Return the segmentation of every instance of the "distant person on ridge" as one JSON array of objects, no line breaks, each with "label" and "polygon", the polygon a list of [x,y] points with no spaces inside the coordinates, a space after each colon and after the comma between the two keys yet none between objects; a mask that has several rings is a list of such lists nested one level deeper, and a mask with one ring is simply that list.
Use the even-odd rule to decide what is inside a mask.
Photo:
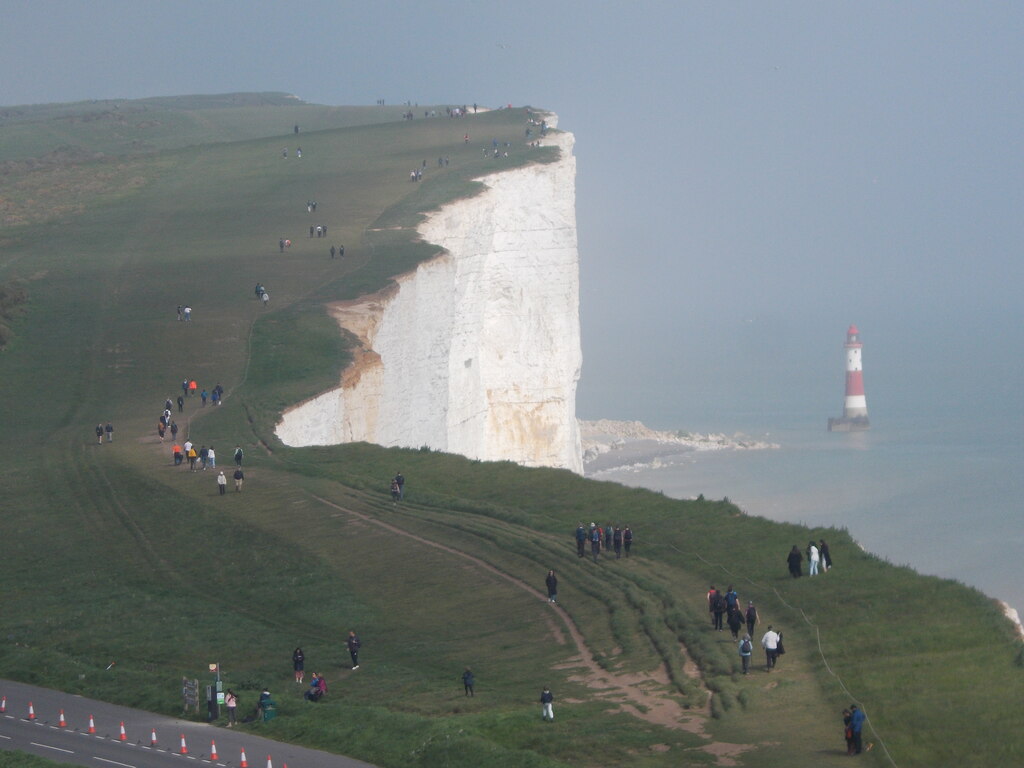
[{"label": "distant person on ridge", "polygon": [[808,558],[809,568],[808,575],[811,576],[818,575],[818,570],[820,559],[820,554],[818,549],[813,540],[809,542],[808,549]]},{"label": "distant person on ridge", "polygon": [[577,546],[577,554],[579,558],[583,558],[585,555],[586,531],[581,521],[578,526],[575,532],[575,538]]},{"label": "distant person on ridge", "polygon": [[623,531],[623,543],[626,557],[629,558],[634,536],[632,531],[629,526],[626,526]]},{"label": "distant person on ridge", "polygon": [[399,501],[404,500],[404,487],[405,479],[401,472],[398,472],[394,479],[398,487],[399,495]]},{"label": "distant person on ridge", "polygon": [[787,561],[790,575],[794,578],[798,578],[802,576],[801,565],[803,557],[795,543],[787,557]]},{"label": "distant person on ridge", "polygon": [[621,557],[623,540],[622,535],[622,531],[620,527],[616,526],[614,529],[612,540],[615,553],[616,559],[620,559]]},{"label": "distant person on ridge", "polygon": [[832,562],[828,545],[823,538],[819,543],[819,547],[822,571],[824,573],[828,571],[832,566]]}]

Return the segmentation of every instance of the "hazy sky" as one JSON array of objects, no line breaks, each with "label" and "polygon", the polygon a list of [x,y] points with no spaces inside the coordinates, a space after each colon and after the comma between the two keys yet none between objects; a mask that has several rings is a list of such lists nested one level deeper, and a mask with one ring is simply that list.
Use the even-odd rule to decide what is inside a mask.
[{"label": "hazy sky", "polygon": [[936,403],[950,397],[938,379],[967,360],[988,401],[1004,399],[1020,419],[1022,244],[1024,4],[1017,2],[561,2],[557,0],[377,2],[182,2],[2,0],[0,104],[274,89],[326,104],[373,104],[376,99],[430,103],[530,104],[554,110],[577,138],[579,235],[582,263],[584,375],[578,396],[581,417],[662,418],[679,427],[738,403],[753,408],[797,408],[801,399],[824,418],[841,405],[841,343],[849,322],[862,327],[868,385],[913,388],[930,386]]}]

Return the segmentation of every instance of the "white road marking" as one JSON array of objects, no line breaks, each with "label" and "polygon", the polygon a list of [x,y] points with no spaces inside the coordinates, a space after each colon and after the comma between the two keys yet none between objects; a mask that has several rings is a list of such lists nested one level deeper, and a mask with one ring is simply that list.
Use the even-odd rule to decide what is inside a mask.
[{"label": "white road marking", "polygon": [[42,744],[34,742],[30,742],[31,745],[36,746],[41,748],[45,748],[69,754],[74,754],[73,750],[64,749],[56,747],[49,745]]},{"label": "white road marking", "polygon": [[106,763],[118,766],[122,766],[124,768],[136,768],[136,766],[106,759],[99,757],[94,756],[94,759]]}]

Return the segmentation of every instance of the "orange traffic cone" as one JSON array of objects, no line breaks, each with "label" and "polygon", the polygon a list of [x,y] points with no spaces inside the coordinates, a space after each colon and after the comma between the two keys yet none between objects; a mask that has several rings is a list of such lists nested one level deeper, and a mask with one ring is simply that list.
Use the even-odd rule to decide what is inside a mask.
[{"label": "orange traffic cone", "polygon": [[215,742],[213,739],[211,742],[211,750],[210,759],[215,760],[219,759]]},{"label": "orange traffic cone", "polygon": [[32,721],[36,719],[36,714],[35,714],[32,702],[29,702],[28,720]]},{"label": "orange traffic cone", "polygon": [[245,751],[243,746],[241,750],[241,758],[239,768],[249,768]]},{"label": "orange traffic cone", "polygon": [[158,743],[157,736],[155,732],[155,728],[153,728],[151,732],[151,747],[156,747]]},{"label": "orange traffic cone", "polygon": [[273,768],[272,763],[271,757],[269,754],[267,757],[267,768]]},{"label": "orange traffic cone", "polygon": [[58,726],[61,728],[65,728],[67,724],[65,718],[64,711],[61,709],[59,712],[59,719]]},{"label": "orange traffic cone", "polygon": [[120,728],[119,741],[126,741],[127,739],[124,721],[120,721]]},{"label": "orange traffic cone", "polygon": [[180,754],[188,754],[188,750],[186,744],[186,740],[184,734],[181,734],[180,750]]},{"label": "orange traffic cone", "polygon": [[93,716],[90,713],[89,719],[88,734],[96,734],[96,729]]}]

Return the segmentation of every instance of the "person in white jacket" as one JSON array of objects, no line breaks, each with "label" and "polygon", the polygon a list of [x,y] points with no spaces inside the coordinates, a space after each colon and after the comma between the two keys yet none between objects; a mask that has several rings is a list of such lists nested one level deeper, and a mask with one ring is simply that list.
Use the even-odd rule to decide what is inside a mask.
[{"label": "person in white jacket", "polygon": [[767,630],[763,636],[761,642],[762,647],[766,650],[766,669],[769,671],[775,667],[778,653],[778,645],[781,639],[781,635],[773,630],[772,625],[769,625]]}]

